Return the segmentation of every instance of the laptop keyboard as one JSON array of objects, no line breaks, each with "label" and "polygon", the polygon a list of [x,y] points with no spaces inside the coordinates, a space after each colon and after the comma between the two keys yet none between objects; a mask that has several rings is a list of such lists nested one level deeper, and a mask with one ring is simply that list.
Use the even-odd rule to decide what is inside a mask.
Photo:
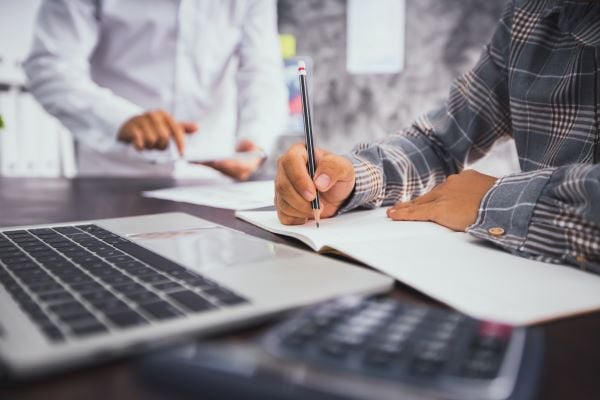
[{"label": "laptop keyboard", "polygon": [[0,232],[0,282],[20,307],[39,328],[49,340],[57,342],[141,326],[221,308],[247,303],[247,299],[203,276],[96,225],[80,225]]}]

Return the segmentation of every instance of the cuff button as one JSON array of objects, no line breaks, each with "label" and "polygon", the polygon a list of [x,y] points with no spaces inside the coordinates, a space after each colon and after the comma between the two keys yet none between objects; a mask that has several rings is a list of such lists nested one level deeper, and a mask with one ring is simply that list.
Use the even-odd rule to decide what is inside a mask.
[{"label": "cuff button", "polygon": [[503,228],[499,227],[495,227],[488,229],[488,233],[493,236],[495,237],[499,237],[505,234],[505,230]]}]

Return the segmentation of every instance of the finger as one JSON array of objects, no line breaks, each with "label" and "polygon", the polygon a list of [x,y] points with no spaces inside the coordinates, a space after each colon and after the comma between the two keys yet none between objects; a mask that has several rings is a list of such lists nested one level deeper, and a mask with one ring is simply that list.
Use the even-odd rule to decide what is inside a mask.
[{"label": "finger", "polygon": [[131,142],[136,150],[140,151],[144,149],[144,137],[143,133],[139,128],[135,127],[134,126],[131,130]]},{"label": "finger", "polygon": [[277,214],[278,218],[281,223],[285,225],[302,225],[306,223],[307,222],[307,218],[301,218],[290,216],[286,214],[281,212],[278,209]]},{"label": "finger", "polygon": [[298,210],[302,210],[308,215],[311,211],[311,202],[307,200],[297,192],[289,178],[283,170],[279,168],[275,180],[275,192],[277,197],[283,200],[292,207]]},{"label": "finger", "polygon": [[158,137],[156,147],[163,150],[168,146],[170,135],[169,128],[164,119],[162,111],[156,111],[154,112],[150,112],[148,116],[151,121],[153,127]]},{"label": "finger", "polygon": [[198,124],[197,124],[193,122],[180,122],[178,123],[183,130],[186,134],[190,134],[194,133],[199,130]]},{"label": "finger", "polygon": [[241,152],[249,152],[258,150],[258,146],[257,146],[250,140],[244,139],[239,142],[236,147],[236,151]]},{"label": "finger", "polygon": [[339,181],[348,181],[354,178],[354,171],[351,162],[345,158],[331,153],[320,156],[315,174],[315,184],[318,190],[322,192],[326,192]]},{"label": "finger", "polygon": [[285,195],[295,197],[294,192],[306,201],[312,201],[316,195],[316,189],[314,184],[308,173],[306,166],[308,155],[304,145],[300,144],[296,144],[291,147],[284,155],[279,158],[278,163],[278,172],[281,171],[286,177],[291,186],[286,186],[282,189],[286,190]]},{"label": "finger", "polygon": [[171,116],[167,113],[163,114],[163,118],[169,129],[171,136],[173,139],[180,154],[180,155],[184,155],[185,145],[185,135],[184,130],[181,125],[175,122]]},{"label": "finger", "polygon": [[392,220],[399,221],[430,221],[435,222],[436,202],[431,202],[420,205],[412,205],[408,207],[397,209],[391,209],[389,212],[389,216]]},{"label": "finger", "polygon": [[247,180],[250,176],[254,170],[250,166],[245,163],[240,162],[236,160],[225,160],[223,161],[218,161],[206,164],[211,167],[227,175],[239,180]]},{"label": "finger", "polygon": [[440,197],[440,193],[436,190],[432,190],[424,195],[416,198],[409,201],[401,202],[396,203],[395,205],[387,209],[387,214],[389,218],[390,215],[390,211],[425,204],[436,200]]},{"label": "finger", "polygon": [[149,149],[153,149],[156,145],[158,140],[158,136],[155,132],[151,122],[150,118],[143,117],[145,118],[140,118],[139,125],[140,130],[143,132],[144,136],[145,148]]},{"label": "finger", "polygon": [[313,211],[309,203],[304,201],[300,204],[298,204],[299,208],[295,207],[285,200],[285,198],[275,195],[276,201],[275,205],[278,210],[285,214],[289,216],[300,218],[311,218],[313,215]]}]

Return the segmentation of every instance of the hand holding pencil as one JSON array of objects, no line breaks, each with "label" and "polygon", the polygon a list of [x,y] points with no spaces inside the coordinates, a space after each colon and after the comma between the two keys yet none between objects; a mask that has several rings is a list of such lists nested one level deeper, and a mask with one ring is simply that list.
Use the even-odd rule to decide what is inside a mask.
[{"label": "hand holding pencil", "polygon": [[305,132],[305,144],[295,144],[278,161],[278,168],[275,183],[275,203],[279,219],[284,224],[303,224],[312,217],[316,222],[317,228],[321,217],[326,218],[334,215],[344,201],[354,189],[355,179],[354,169],[349,159],[315,148],[312,127],[311,115],[306,80],[306,69],[304,63],[300,61],[298,71],[302,100],[304,126]]},{"label": "hand holding pencil", "polygon": [[347,158],[319,149],[315,149],[316,169],[314,179],[311,178],[307,170],[308,155],[304,142],[293,145],[279,158],[277,172],[275,180],[275,204],[278,217],[281,223],[287,225],[300,225],[315,217],[311,204],[318,190],[320,197],[320,218],[326,218],[334,216],[338,209],[351,194],[355,183],[355,174],[353,166]]}]

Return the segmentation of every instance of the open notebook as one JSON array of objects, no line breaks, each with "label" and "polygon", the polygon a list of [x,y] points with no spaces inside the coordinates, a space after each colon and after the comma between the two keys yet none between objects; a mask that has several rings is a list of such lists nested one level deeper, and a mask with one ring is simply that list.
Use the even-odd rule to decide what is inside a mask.
[{"label": "open notebook", "polygon": [[432,223],[416,222],[395,222],[387,219],[384,208],[373,210],[353,212],[321,221],[321,227],[317,229],[313,221],[301,226],[285,226],[280,224],[274,211],[236,211],[237,217],[269,231],[299,239],[316,251],[340,253],[371,266],[428,295],[474,317],[519,325],[539,322],[600,309],[600,276],[580,271],[572,267],[538,262],[516,256],[462,233],[454,232]]}]

